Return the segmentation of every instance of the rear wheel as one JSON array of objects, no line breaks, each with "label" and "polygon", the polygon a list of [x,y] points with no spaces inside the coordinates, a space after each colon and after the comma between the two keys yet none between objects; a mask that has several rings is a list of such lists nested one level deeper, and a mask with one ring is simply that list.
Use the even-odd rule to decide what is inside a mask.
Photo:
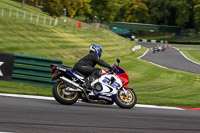
[{"label": "rear wheel", "polygon": [[124,88],[127,94],[126,95],[124,91],[123,90],[123,89],[118,90],[117,95],[116,93],[115,101],[116,103],[119,107],[129,109],[135,106],[136,102],[137,102],[137,98],[135,92],[134,93],[133,89],[129,88]]},{"label": "rear wheel", "polygon": [[76,91],[70,91],[66,90],[71,87],[70,86],[61,81],[59,81],[54,84],[52,92],[53,92],[53,95],[56,100],[57,101],[62,104],[69,105],[73,104],[77,101],[79,97],[79,93]]}]

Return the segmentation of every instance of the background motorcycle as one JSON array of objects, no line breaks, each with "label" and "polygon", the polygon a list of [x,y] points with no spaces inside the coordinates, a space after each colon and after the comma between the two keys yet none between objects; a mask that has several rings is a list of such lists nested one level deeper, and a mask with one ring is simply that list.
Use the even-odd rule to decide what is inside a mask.
[{"label": "background motorcycle", "polygon": [[114,70],[103,70],[102,68],[102,73],[100,78],[92,82],[91,86],[95,87],[94,88],[93,90],[87,90],[81,87],[81,86],[85,81],[86,77],[73,69],[72,67],[54,64],[51,65],[51,72],[53,73],[52,80],[58,80],[54,85],[52,90],[54,98],[56,99],[56,101],[62,104],[69,105],[74,104],[78,99],[82,99],[82,101],[90,103],[92,103],[113,104],[114,102],[120,107],[129,109],[135,106],[137,99],[136,95],[134,91],[131,87],[127,85],[129,82],[129,78],[125,70],[124,70],[120,67],[119,66],[120,60],[117,58],[118,65],[114,63]]}]

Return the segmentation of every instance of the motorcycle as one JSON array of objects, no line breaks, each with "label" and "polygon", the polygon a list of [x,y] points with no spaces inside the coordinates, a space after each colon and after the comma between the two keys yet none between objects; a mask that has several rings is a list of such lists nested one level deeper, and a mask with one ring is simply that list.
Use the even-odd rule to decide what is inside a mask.
[{"label": "motorcycle", "polygon": [[129,80],[128,74],[126,73],[127,72],[120,67],[119,66],[120,61],[117,57],[117,61],[118,65],[115,63],[113,67],[116,69],[104,70],[102,69],[101,77],[92,82],[91,85],[94,89],[90,90],[82,87],[81,86],[85,81],[85,76],[75,70],[71,67],[62,65],[52,64],[51,67],[51,71],[53,75],[51,80],[57,80],[57,81],[53,86],[52,93],[57,102],[61,104],[67,105],[71,105],[75,103],[80,99],[84,102],[90,103],[111,104],[116,103],[119,107],[129,109],[135,106],[137,99],[136,95],[132,87],[128,86]]}]

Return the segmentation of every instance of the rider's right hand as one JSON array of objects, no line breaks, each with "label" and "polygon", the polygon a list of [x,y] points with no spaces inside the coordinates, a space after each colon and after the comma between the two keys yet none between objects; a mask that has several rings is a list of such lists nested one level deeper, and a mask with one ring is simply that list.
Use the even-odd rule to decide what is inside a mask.
[{"label": "rider's right hand", "polygon": [[112,67],[111,65],[112,72],[116,72],[117,70],[116,66],[114,64]]}]

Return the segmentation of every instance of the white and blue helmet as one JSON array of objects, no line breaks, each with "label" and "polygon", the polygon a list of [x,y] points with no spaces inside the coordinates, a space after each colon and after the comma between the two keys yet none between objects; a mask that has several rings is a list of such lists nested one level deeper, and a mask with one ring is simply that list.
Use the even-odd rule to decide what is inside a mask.
[{"label": "white and blue helmet", "polygon": [[102,49],[102,47],[100,45],[96,44],[92,44],[90,47],[90,51],[92,51],[96,52],[99,57],[101,57]]}]

